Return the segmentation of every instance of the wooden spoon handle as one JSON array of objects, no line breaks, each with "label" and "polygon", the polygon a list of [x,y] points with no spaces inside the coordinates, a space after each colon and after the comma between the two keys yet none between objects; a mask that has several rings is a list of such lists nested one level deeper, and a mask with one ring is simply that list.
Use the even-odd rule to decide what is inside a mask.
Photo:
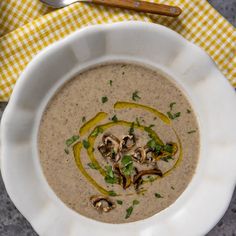
[{"label": "wooden spoon handle", "polygon": [[158,14],[168,16],[176,17],[180,15],[182,11],[179,7],[173,6],[163,5],[165,4],[159,4],[148,2],[136,0],[93,0],[90,2],[97,4],[114,7],[117,7],[131,10],[149,13]]}]

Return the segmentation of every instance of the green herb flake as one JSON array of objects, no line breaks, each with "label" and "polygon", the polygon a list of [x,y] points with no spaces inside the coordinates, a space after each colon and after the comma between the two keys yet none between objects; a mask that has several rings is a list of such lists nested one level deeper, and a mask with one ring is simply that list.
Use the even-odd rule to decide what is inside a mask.
[{"label": "green herb flake", "polygon": [[126,210],[126,214],[125,219],[128,219],[131,215],[133,211],[133,206],[132,206],[127,209]]},{"label": "green herb flake", "polygon": [[191,110],[188,109],[186,110],[188,114],[191,113]]},{"label": "green herb flake", "polygon": [[134,121],[131,125],[131,126],[129,130],[129,135],[133,135],[134,133]]},{"label": "green herb flake", "polygon": [[97,170],[98,168],[98,166],[94,163],[88,163],[87,165],[92,169]]},{"label": "green herb flake", "polygon": [[109,85],[112,86],[113,82],[112,80],[109,80]]},{"label": "green herb flake", "polygon": [[130,155],[124,155],[121,161],[122,165],[125,167],[133,163],[132,158]]},{"label": "green herb flake", "polygon": [[91,134],[92,137],[96,137],[100,134],[98,133],[103,133],[104,130],[100,127],[96,127],[92,133]]},{"label": "green herb flake", "polygon": [[175,189],[172,185],[171,188],[172,190],[176,190]]},{"label": "green herb flake", "polygon": [[173,115],[170,111],[168,112],[167,113],[168,117],[172,120],[176,119],[176,118],[180,117],[181,113],[182,112],[178,112],[174,114]]},{"label": "green herb flake", "polygon": [[172,110],[174,105],[176,105],[176,102],[172,102],[172,104],[171,102],[169,106],[170,108],[171,112]]},{"label": "green herb flake", "polygon": [[131,175],[133,172],[134,167],[133,166],[133,161],[131,156],[129,155],[124,155],[121,161],[123,167],[122,169],[122,173],[126,176],[131,176]]},{"label": "green herb flake", "polygon": [[139,127],[140,127],[140,123],[138,117],[136,117],[136,123],[138,126]]},{"label": "green herb flake", "polygon": [[153,139],[152,139],[148,141],[147,146],[152,149],[152,150],[158,154],[159,154],[159,153],[163,148],[164,147],[156,143],[157,142]]},{"label": "green herb flake", "polygon": [[173,146],[168,144],[166,144],[163,148],[164,151],[170,153],[174,152],[173,151]]},{"label": "green herb flake", "polygon": [[113,123],[114,122],[117,122],[118,120],[117,116],[115,114],[112,118]]},{"label": "green herb flake", "polygon": [[159,194],[159,193],[155,193],[155,197],[158,198],[162,198],[164,197]]},{"label": "green herb flake", "polygon": [[167,112],[168,117],[173,120],[174,120],[174,117],[171,112]]},{"label": "green herb flake", "polygon": [[151,183],[155,181],[155,178],[152,176],[148,176],[148,181],[151,182]]},{"label": "green herb flake", "polygon": [[69,150],[66,148],[65,147],[64,152],[68,155],[69,154]]},{"label": "green herb flake", "polygon": [[106,172],[107,176],[112,177],[110,178],[114,178],[114,173],[112,169],[112,166],[106,166],[105,169],[106,167]]},{"label": "green herb flake", "polygon": [[113,190],[109,191],[108,190],[108,195],[111,196],[117,196],[117,193]]},{"label": "green herb flake", "polygon": [[133,206],[136,205],[138,205],[140,202],[139,201],[135,199],[134,201],[133,199]]},{"label": "green herb flake", "polygon": [[118,203],[116,204],[122,205],[123,203],[123,201],[119,200],[115,201]]},{"label": "green herb flake", "polygon": [[101,99],[101,100],[103,104],[107,102],[108,100],[107,96],[103,96]]},{"label": "green herb flake", "polygon": [[109,176],[105,176],[104,179],[106,183],[110,184],[114,184],[118,182],[117,179],[118,178],[113,177],[115,178],[113,178]]},{"label": "green herb flake", "polygon": [[154,139],[152,139],[148,141],[147,146],[152,149],[154,150],[156,146],[156,143]]},{"label": "green herb flake", "polygon": [[140,93],[136,90],[132,95],[132,100],[137,101],[139,99],[141,99],[141,97],[137,94]]},{"label": "green herb flake", "polygon": [[192,130],[187,132],[189,134],[191,134],[196,132],[196,130]]},{"label": "green herb flake", "polygon": [[147,127],[150,129],[151,129],[156,126],[153,124],[152,124]]},{"label": "green herb flake", "polygon": [[72,144],[78,140],[79,140],[80,137],[77,135],[75,135],[70,138],[65,141],[67,142],[65,142],[67,147],[71,146]]},{"label": "green herb flake", "polygon": [[88,149],[90,147],[90,143],[86,140],[82,140],[84,141],[81,143],[83,143],[83,147],[86,149]]},{"label": "green herb flake", "polygon": [[82,119],[83,124],[86,120],[86,117],[84,115],[82,118]]},{"label": "green herb flake", "polygon": [[110,184],[114,184],[118,182],[117,178],[116,178],[112,169],[112,166],[108,166],[104,167],[106,168],[106,176],[104,178],[105,182]]}]

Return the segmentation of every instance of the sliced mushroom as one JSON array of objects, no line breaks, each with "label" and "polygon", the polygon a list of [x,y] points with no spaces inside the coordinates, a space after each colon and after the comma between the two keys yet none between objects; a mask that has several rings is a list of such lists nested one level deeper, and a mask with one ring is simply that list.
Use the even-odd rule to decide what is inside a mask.
[{"label": "sliced mushroom", "polygon": [[153,153],[151,149],[149,147],[145,146],[146,147],[139,147],[136,149],[135,150],[133,154],[132,155],[133,159],[137,162],[142,164],[145,163],[149,163],[153,161]]},{"label": "sliced mushroom", "polygon": [[139,163],[144,163],[144,162],[146,158],[146,152],[144,148],[142,147],[137,147],[139,148],[135,149],[134,154],[133,152],[132,156],[134,160],[135,161]]},{"label": "sliced mushroom", "polygon": [[136,189],[138,189],[137,185],[138,186],[140,185],[140,181],[142,181],[142,177],[146,175],[157,175],[161,177],[163,176],[162,171],[157,167],[153,168],[155,169],[144,170],[137,172],[136,173],[133,178],[133,183],[136,187]]},{"label": "sliced mushroom", "polygon": [[134,147],[136,143],[136,139],[134,135],[133,134],[131,135],[127,135],[123,137],[120,143],[120,147],[119,148],[121,152],[127,152],[133,148],[131,147]]},{"label": "sliced mushroom", "polygon": [[98,146],[98,149],[101,154],[103,157],[107,157],[111,155],[111,150],[108,148],[107,147],[105,144],[102,144]]},{"label": "sliced mushroom", "polygon": [[[138,191],[140,186],[142,185],[143,181],[143,180],[144,179],[141,178],[137,179],[135,183],[133,182],[135,189],[136,190]],[[139,172],[136,166],[134,169],[135,174],[134,177],[138,175]]]},{"label": "sliced mushroom", "polygon": [[113,203],[108,197],[93,195],[95,196],[91,196],[90,201],[95,209],[99,211],[99,212],[103,212],[107,213],[108,212],[116,207],[115,203]]},{"label": "sliced mushroom", "polygon": [[117,162],[120,160],[121,156],[119,152],[119,148],[120,142],[118,138],[111,134],[104,134],[102,138],[103,144],[102,144],[98,146],[98,150],[99,150],[103,157],[110,157],[112,161]]},{"label": "sliced mushroom", "polygon": [[118,175],[121,180],[123,188],[123,189],[127,189],[129,186],[130,188],[130,186],[132,182],[131,183],[131,178],[130,176],[126,176],[121,172],[119,164],[118,165],[117,163],[113,165],[113,169],[116,174]]}]

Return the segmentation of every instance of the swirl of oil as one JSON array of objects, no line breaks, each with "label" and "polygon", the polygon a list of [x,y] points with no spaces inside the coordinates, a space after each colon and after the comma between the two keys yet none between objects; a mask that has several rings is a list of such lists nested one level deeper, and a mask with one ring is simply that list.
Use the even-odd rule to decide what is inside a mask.
[{"label": "swirl of oil", "polygon": [[[96,125],[99,123],[106,118],[107,118],[108,114],[104,112],[100,112],[90,120],[83,125],[80,129],[80,135],[82,136],[86,134],[90,130],[95,127],[89,135],[88,140],[91,146],[87,149],[87,153],[89,157],[91,162],[96,165],[97,168],[101,175],[106,176],[105,170],[104,170],[96,159],[93,152],[94,148],[94,144],[97,137],[91,134],[97,129],[102,129],[103,131],[108,129],[114,126],[119,125],[130,127],[133,125],[135,126],[133,127],[139,129],[148,133],[150,137],[154,139],[158,144],[163,145],[163,141],[159,137],[150,127],[134,124],[134,123],[122,120],[118,120],[117,122],[111,122],[100,125]],[[156,116],[163,122],[167,125],[170,125],[176,136],[178,141],[179,150],[179,154],[177,160],[171,169],[170,169],[163,174],[163,177],[167,175],[174,169],[178,166],[182,159],[183,155],[182,146],[181,141],[175,129],[171,126],[171,122],[167,116],[155,109],[147,106],[135,103],[125,102],[117,102],[113,105],[115,109],[124,109],[131,108],[142,109],[152,113]],[[85,169],[82,164],[80,154],[83,147],[80,141],[73,146],[73,150],[76,163],[78,167],[81,172],[85,177],[94,187],[104,195],[110,195],[110,191],[106,190],[95,181],[88,173]],[[158,178],[160,177],[156,177],[155,180]]]}]

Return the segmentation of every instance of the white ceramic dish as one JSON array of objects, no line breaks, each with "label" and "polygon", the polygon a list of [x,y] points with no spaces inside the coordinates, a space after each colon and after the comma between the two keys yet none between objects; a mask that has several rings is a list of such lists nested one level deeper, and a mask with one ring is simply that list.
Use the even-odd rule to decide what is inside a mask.
[{"label": "white ceramic dish", "polygon": [[[8,193],[17,207],[40,235],[58,236],[62,235],[101,236],[109,235],[116,236],[183,235],[181,236],[202,235],[209,231],[217,222],[228,207],[236,182],[236,133],[233,127],[236,119],[236,96],[233,89],[218,70],[216,66],[207,54],[197,47],[188,42],[176,33],[165,27],[148,23],[132,22],[126,22],[108,25],[94,26],[80,30],[63,40],[47,48],[33,59],[21,76],[16,85],[10,101],[3,115],[1,127],[2,150],[1,155],[2,174]],[[133,223],[117,225],[101,223],[82,216],[67,208],[57,197],[48,185],[40,167],[37,149],[37,132],[41,116],[48,101],[59,87],[80,71],[96,64],[113,60],[118,61],[131,61],[146,64],[156,68],[166,73],[178,83],[188,95],[197,113],[201,132],[201,147],[199,164],[193,179],[186,190],[176,202],[168,208],[154,216],[145,220]]]}]

